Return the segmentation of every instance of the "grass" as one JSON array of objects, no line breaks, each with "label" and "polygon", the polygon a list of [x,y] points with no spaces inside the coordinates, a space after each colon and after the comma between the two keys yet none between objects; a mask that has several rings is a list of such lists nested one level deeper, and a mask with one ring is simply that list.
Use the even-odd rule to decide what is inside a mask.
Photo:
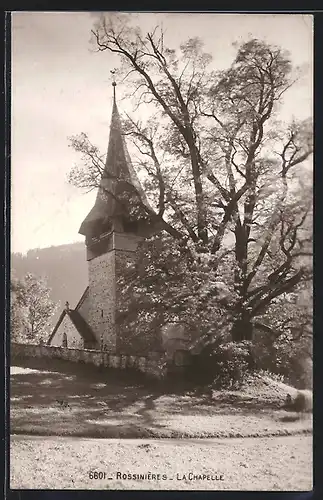
[{"label": "grass", "polygon": [[194,391],[171,389],[160,384],[151,383],[122,371],[104,370],[85,364],[72,364],[64,360],[30,359],[19,362],[15,361],[11,371],[11,434],[49,435],[100,438],[203,438],[281,436],[312,433],[311,415],[288,412],[283,408],[285,394],[283,390],[269,385],[259,380],[240,391],[214,391],[208,395]]},{"label": "grass", "polygon": [[[188,440],[118,440],[48,437],[15,436],[11,438],[10,487],[14,489],[86,489],[109,490],[139,489],[144,490],[228,490],[309,491],[312,487],[312,438],[308,436],[297,436],[264,438]],[[117,472],[124,474],[144,474],[151,473],[150,480],[129,480],[118,477]],[[188,480],[189,473],[222,476],[224,480]],[[89,471],[106,472],[106,479],[90,479]],[[157,479],[157,474],[164,475],[164,479]]]}]

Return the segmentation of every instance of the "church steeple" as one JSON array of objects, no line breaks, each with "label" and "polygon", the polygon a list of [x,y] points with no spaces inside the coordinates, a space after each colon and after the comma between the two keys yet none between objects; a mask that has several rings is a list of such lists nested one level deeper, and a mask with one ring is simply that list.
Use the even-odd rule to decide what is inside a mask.
[{"label": "church steeple", "polygon": [[86,236],[86,250],[88,265],[89,286],[78,310],[90,328],[100,348],[115,353],[126,353],[147,352],[158,336],[157,345],[160,346],[159,333],[153,329],[151,335],[142,336],[140,332],[135,333],[120,321],[124,299],[124,286],[119,278],[126,277],[125,270],[136,262],[138,245],[146,238],[160,230],[151,208],[132,165],[128,152],[116,101],[116,85],[115,80],[112,84],[113,90],[112,113],[108,149],[96,199],[93,208],[82,223],[79,232]]},{"label": "church steeple", "polygon": [[82,223],[79,232],[88,238],[99,237],[103,234],[115,230],[122,233],[125,229],[124,224],[134,220],[134,217],[145,218],[147,214],[143,205],[150,206],[133,167],[126,145],[120,117],[116,101],[116,82],[113,80],[113,103],[111,120],[109,141],[105,167],[102,173],[100,184],[94,206]]}]

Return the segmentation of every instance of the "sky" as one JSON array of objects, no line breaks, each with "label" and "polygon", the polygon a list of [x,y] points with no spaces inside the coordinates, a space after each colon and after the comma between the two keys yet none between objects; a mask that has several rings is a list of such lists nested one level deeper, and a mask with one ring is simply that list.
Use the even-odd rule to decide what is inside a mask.
[{"label": "sky", "polygon": [[[11,162],[11,251],[24,253],[30,249],[81,241],[85,238],[78,234],[79,226],[94,203],[95,193],[86,194],[68,183],[67,176],[72,167],[78,162],[79,157],[69,146],[68,137],[84,132],[103,152],[107,149],[112,102],[111,70],[118,66],[118,59],[112,54],[95,52],[90,42],[91,29],[95,20],[95,12],[17,12],[12,14],[12,70],[11,93],[12,97],[11,128],[12,141]],[[132,20],[144,30],[148,30],[161,22],[166,30],[166,43],[175,48],[189,37],[200,36],[205,44],[205,49],[213,55],[214,67],[218,69],[229,67],[237,51],[231,43],[245,41],[252,37],[289,49],[293,64],[304,66],[307,70],[286,96],[281,116],[288,121],[293,117],[302,119],[312,115],[313,47],[312,15],[282,14],[255,14],[135,13]],[[119,111],[131,111],[125,102],[119,99]],[[126,88],[122,85],[117,85],[117,95],[120,99]]]}]

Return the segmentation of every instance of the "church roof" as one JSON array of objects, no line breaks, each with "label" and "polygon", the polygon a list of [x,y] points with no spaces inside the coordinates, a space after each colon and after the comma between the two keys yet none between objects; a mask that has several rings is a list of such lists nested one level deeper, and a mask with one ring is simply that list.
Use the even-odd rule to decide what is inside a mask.
[{"label": "church roof", "polygon": [[82,223],[78,233],[87,235],[95,225],[109,222],[113,224],[113,220],[118,216],[131,214],[133,208],[138,215],[138,209],[142,214],[145,212],[142,203],[149,207],[149,203],[134,169],[127,148],[115,96],[115,84],[114,87],[113,107],[110,128],[110,134],[107,154],[105,166],[101,179],[95,203],[93,207]]},{"label": "church roof", "polygon": [[86,321],[77,310],[70,310],[68,313],[72,322],[79,333],[85,341],[90,342],[96,342],[96,339],[90,327]]}]

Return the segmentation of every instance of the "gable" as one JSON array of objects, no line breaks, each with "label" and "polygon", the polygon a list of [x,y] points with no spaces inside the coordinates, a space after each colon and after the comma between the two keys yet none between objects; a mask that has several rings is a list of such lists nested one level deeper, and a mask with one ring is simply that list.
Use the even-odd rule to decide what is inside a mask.
[{"label": "gable", "polygon": [[84,348],[84,340],[73,323],[69,315],[65,313],[59,324],[56,329],[53,333],[49,341],[49,345],[60,347],[64,345],[63,338],[64,340],[64,334],[66,334],[67,340],[67,347],[72,348],[80,348],[80,349]]}]

